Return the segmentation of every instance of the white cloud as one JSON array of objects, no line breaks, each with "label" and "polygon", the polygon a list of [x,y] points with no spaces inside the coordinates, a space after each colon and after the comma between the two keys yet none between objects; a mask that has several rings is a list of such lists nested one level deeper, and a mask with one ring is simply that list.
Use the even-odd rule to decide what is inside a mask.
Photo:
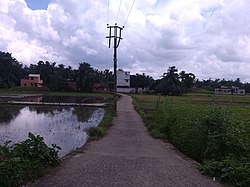
[{"label": "white cloud", "polygon": [[[222,78],[235,79],[239,77],[244,81],[250,81],[248,73],[250,69],[250,17],[246,16],[250,11],[250,1],[244,0],[211,0],[207,1],[195,0],[184,1],[180,0],[136,0],[133,9],[123,32],[123,39],[120,43],[118,57],[118,67],[129,70],[134,73],[148,73],[157,78],[167,71],[168,67],[174,65],[180,70],[184,70],[195,73],[200,79],[211,78]],[[30,10],[24,0],[6,0],[0,2],[0,50],[10,52],[20,61],[26,64],[36,63],[40,60],[46,60],[76,67],[79,62],[85,61],[97,68],[112,68],[112,49],[107,49],[106,40],[107,30],[106,25],[108,21],[112,25],[117,21],[118,25],[123,26],[134,0],[122,1],[118,15],[120,1],[111,0],[108,9],[108,1],[91,0],[87,1],[73,0],[51,0],[47,10]]]}]

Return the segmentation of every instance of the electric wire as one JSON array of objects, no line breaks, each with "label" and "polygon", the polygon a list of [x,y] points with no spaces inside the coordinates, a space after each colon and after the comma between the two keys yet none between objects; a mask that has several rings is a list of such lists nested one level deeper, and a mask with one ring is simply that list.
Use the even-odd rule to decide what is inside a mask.
[{"label": "electric wire", "polygon": [[118,11],[117,15],[116,22],[117,23],[119,15],[122,2],[122,0],[120,0],[119,8]]},{"label": "electric wire", "polygon": [[110,7],[110,0],[108,0],[107,10],[108,8],[107,13],[107,24],[109,24],[109,13],[110,9],[109,11]]},{"label": "electric wire", "polygon": [[125,27],[129,17],[131,13],[133,7],[135,3],[135,0],[134,0],[129,12],[125,22],[124,24],[124,28]]},{"label": "electric wire", "polygon": [[[107,46],[105,48],[106,57],[105,58],[105,66],[106,64],[105,68],[109,67],[108,64],[109,59],[107,58],[109,58],[108,55],[108,47],[107,49],[108,43],[108,38],[107,40]],[[110,0],[108,0],[107,5],[107,26],[109,23],[109,13],[110,9],[109,11],[110,7]],[[107,36],[109,33],[109,31],[107,31]]]}]

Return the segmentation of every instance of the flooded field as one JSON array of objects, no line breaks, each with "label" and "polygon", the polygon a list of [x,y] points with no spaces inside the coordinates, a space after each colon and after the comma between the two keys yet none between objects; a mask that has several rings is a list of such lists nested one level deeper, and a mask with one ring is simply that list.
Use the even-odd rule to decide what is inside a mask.
[{"label": "flooded field", "polygon": [[42,95],[30,95],[20,94],[18,95],[12,95],[0,96],[0,102],[16,101],[23,102],[31,102],[50,103],[109,103],[111,102],[111,98],[105,97],[82,97],[64,96],[60,96]]},{"label": "flooded field", "polygon": [[59,153],[60,157],[61,157],[81,146],[85,144],[87,140],[87,136],[86,131],[88,128],[97,126],[103,118],[105,111],[103,108],[87,107],[70,107],[48,106],[18,106],[0,105],[0,144],[10,140],[14,143],[25,140],[28,136],[28,132],[31,132],[36,135],[41,135],[44,139],[45,143],[50,146],[54,143],[61,147],[62,149]]}]

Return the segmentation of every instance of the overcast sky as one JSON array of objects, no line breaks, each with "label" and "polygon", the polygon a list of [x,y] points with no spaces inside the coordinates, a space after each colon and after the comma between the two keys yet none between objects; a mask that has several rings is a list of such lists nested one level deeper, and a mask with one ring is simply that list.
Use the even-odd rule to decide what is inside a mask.
[{"label": "overcast sky", "polygon": [[126,19],[135,0],[20,0],[0,0],[0,51],[10,52],[18,60],[26,65],[35,64],[40,60],[60,63],[77,68],[80,62],[87,62],[100,70],[111,69],[113,49],[107,47],[107,23],[113,25],[117,22],[119,26],[124,26],[123,37],[118,50],[118,67],[136,73],[146,73],[158,79],[171,66],[175,65],[179,71],[183,70],[194,73],[199,79],[218,78],[235,79],[239,77],[242,81],[250,81],[250,0],[136,0],[126,23]]}]

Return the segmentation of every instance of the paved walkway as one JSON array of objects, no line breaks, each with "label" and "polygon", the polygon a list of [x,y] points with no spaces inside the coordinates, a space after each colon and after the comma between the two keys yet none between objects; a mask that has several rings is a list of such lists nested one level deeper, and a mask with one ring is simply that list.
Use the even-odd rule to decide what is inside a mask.
[{"label": "paved walkway", "polygon": [[118,108],[117,117],[114,118],[112,126],[105,137],[99,141],[90,143],[87,147],[84,153],[76,155],[70,159],[66,160],[61,167],[56,168],[52,173],[33,184],[33,186],[50,187],[56,186],[61,187],[79,187],[83,186],[90,187],[98,186],[109,187],[158,187],[194,187],[198,186],[217,187],[222,187],[222,185],[206,177],[201,175],[197,169],[197,164],[193,161],[182,156],[169,145],[158,140],[151,138],[147,132],[141,118],[133,108],[131,97],[124,95],[118,102]]}]

